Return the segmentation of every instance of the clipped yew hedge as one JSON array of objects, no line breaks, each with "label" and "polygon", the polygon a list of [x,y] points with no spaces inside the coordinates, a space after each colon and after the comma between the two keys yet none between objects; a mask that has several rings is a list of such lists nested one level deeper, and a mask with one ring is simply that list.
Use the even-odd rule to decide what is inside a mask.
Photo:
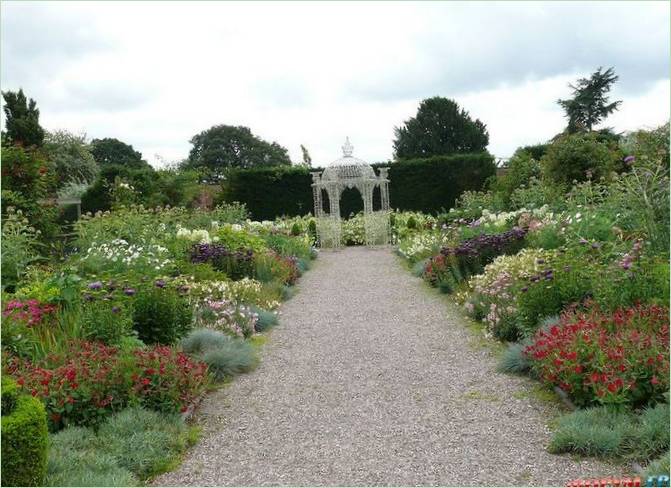
[{"label": "clipped yew hedge", "polygon": [[2,415],[0,421],[1,443],[1,486],[43,486],[46,473],[47,461],[47,422],[45,409],[40,400],[29,395],[20,394],[16,385],[13,381],[2,377]]},{"label": "clipped yew hedge", "polygon": [[[390,188],[390,204],[393,209],[422,211],[428,213],[436,213],[453,206],[456,199],[463,191],[482,189],[487,179],[495,174],[496,170],[493,157],[487,153],[480,153],[436,157],[375,164],[375,168],[382,166],[389,166]],[[222,196],[226,201],[237,201],[246,204],[254,219],[260,220],[269,219],[284,215],[288,216],[303,215],[313,211],[312,180],[310,172],[323,169],[281,166],[232,171],[224,185]],[[357,190],[346,190],[341,197],[341,215],[346,216],[364,208]],[[379,191],[374,194],[375,208],[379,206]]]}]

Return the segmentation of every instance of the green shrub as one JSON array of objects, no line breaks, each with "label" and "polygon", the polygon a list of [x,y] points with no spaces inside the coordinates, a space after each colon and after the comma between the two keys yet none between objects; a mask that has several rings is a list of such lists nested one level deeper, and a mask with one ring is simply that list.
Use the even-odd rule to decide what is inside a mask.
[{"label": "green shrub", "polygon": [[523,148],[518,148],[509,161],[506,169],[502,176],[498,177],[496,181],[492,186],[495,193],[499,194],[505,203],[509,203],[510,197],[514,191],[521,185],[526,183],[533,177],[540,177],[539,151],[535,151],[535,154]]},{"label": "green shrub", "polygon": [[3,375],[1,378],[1,411],[4,413],[9,413],[13,411],[15,407],[17,400],[19,396],[19,389],[15,382],[8,377]]},{"label": "green shrub", "polygon": [[89,340],[101,341],[109,345],[118,345],[123,337],[131,335],[133,328],[132,310],[129,306],[117,305],[110,301],[96,300],[82,304],[81,314],[79,319],[81,324],[82,332],[83,337]]},{"label": "green shrub", "polygon": [[598,136],[593,134],[577,133],[578,134],[565,135],[550,145],[546,153],[541,160],[541,170],[544,178],[561,186],[569,186],[574,180],[583,181],[589,179],[597,180],[601,177],[608,177],[611,171],[615,171],[621,169],[622,154],[617,147],[610,147],[604,142],[599,141]]},{"label": "green shrub", "polygon": [[[16,395],[14,388],[3,377],[3,385],[2,398],[3,408],[0,426],[2,440],[1,444],[2,486],[42,486],[45,478],[47,461],[47,438],[48,432],[45,408],[39,399],[26,395]],[[10,405],[14,403],[13,409],[5,410],[5,403]]]},{"label": "green shrub", "polygon": [[192,312],[190,304],[176,292],[168,288],[148,287],[138,291],[134,306],[133,319],[133,326],[139,337],[146,344],[158,343],[163,344],[171,344],[175,342],[185,334],[191,326],[192,318]]}]

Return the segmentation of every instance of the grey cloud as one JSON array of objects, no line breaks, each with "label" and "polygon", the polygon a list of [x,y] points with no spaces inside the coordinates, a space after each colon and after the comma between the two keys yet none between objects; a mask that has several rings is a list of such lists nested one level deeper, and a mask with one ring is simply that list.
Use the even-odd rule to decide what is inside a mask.
[{"label": "grey cloud", "polygon": [[95,81],[82,81],[72,82],[67,85],[62,96],[56,101],[52,103],[50,108],[54,110],[97,111],[105,111],[112,112],[128,110],[140,107],[150,99],[152,88],[139,82],[129,86],[127,82],[108,80]]},{"label": "grey cloud", "polygon": [[[577,3],[572,5],[546,4],[540,9],[513,8],[493,3],[485,10],[465,7],[455,8],[448,4],[437,14],[417,41],[416,57],[368,78],[351,83],[347,90],[350,97],[383,100],[419,98],[438,94],[450,96],[494,88],[503,84],[512,84],[578,72],[589,73],[599,66],[614,66],[620,77],[619,86],[623,92],[632,95],[643,93],[657,80],[667,78],[669,73],[669,34],[668,15],[657,17],[640,4],[618,6],[607,2],[594,5]],[[464,15],[478,21],[460,23]]]},{"label": "grey cloud", "polygon": [[303,81],[295,78],[287,77],[271,77],[259,80],[252,85],[252,94],[255,100],[259,101],[263,105],[280,108],[294,108],[304,106],[308,103],[311,97],[308,85]]},{"label": "grey cloud", "polygon": [[2,32],[1,36],[2,52],[2,75],[3,85],[27,85],[34,79],[48,80],[56,76],[64,66],[91,53],[112,49],[112,44],[97,32],[90,18],[78,14],[71,9],[64,13],[57,4],[39,3],[4,2],[2,8]]}]

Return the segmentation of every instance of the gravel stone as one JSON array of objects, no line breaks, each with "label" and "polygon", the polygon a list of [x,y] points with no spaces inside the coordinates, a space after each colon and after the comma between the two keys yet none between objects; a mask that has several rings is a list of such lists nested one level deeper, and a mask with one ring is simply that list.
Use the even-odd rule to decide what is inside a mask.
[{"label": "gravel stone", "polygon": [[549,454],[546,450],[551,434],[548,424],[560,407],[538,399],[531,393],[534,381],[495,372],[496,360],[486,348],[476,347],[461,310],[409,273],[389,248],[350,247],[339,251],[322,252],[313,267],[300,281],[297,295],[282,306],[281,324],[273,330],[262,352],[262,362],[254,372],[236,378],[232,384],[207,396],[196,415],[204,430],[202,440],[186,454],[183,464],[175,471],[156,478],[154,485],[225,485],[358,486],[362,485],[561,486],[578,477],[620,476],[625,468],[591,460]]}]

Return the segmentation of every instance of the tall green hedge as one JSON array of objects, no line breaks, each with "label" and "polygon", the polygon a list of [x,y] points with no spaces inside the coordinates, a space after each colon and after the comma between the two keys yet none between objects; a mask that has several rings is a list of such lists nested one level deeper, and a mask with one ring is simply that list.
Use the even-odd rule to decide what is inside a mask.
[{"label": "tall green hedge", "polygon": [[13,382],[3,377],[2,382],[2,405],[3,409],[0,424],[2,450],[1,451],[1,486],[42,486],[46,475],[47,457],[47,424],[45,408],[40,400],[29,395],[20,395]]},{"label": "tall green hedge", "polygon": [[[489,176],[494,175],[496,170],[493,157],[487,153],[435,157],[374,165],[372,167],[389,166],[390,190],[390,204],[393,209],[412,210],[434,213],[450,208],[461,193],[467,190],[480,190]],[[254,219],[271,219],[283,215],[303,215],[313,210],[312,181],[310,171],[316,171],[322,168],[286,167],[273,167],[233,171],[224,185],[222,196],[226,201],[238,201],[246,204]],[[341,215],[347,216],[364,208],[357,190],[346,190],[341,197]],[[375,207],[379,206],[379,191],[374,195]]]}]

